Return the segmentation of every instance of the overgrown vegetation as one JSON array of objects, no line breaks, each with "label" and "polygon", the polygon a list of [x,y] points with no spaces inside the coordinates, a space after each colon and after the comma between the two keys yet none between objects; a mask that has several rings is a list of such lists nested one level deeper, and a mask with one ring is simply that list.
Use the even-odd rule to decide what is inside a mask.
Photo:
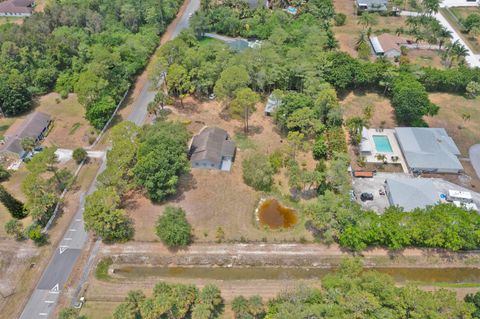
[{"label": "overgrown vegetation", "polygon": [[43,13],[35,13],[20,25],[14,24],[0,25],[0,107],[4,115],[13,116],[27,111],[31,108],[33,96],[44,94],[54,89],[64,97],[71,92],[77,93],[80,103],[86,107],[86,117],[95,128],[99,129],[105,124],[123,94],[136,74],[143,69],[150,55],[157,45],[159,36],[174,17],[182,1],[176,0],[167,0],[160,3],[152,0],[145,1],[140,5],[134,1],[129,0],[113,1],[109,0],[77,2],[68,0],[49,3]]}]

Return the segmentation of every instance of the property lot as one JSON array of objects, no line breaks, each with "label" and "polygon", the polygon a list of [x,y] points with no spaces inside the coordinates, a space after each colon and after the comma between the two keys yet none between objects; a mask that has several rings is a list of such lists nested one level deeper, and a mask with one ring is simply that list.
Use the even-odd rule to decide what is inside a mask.
[{"label": "property lot", "polygon": [[[249,240],[256,241],[266,240],[271,241],[297,241],[302,238],[311,239],[311,235],[305,229],[301,220],[293,229],[273,231],[261,229],[256,224],[254,217],[255,207],[263,195],[243,183],[241,163],[246,154],[255,151],[259,151],[269,154],[286,143],[278,132],[271,118],[263,116],[263,104],[259,104],[250,120],[251,134],[247,137],[242,137],[243,129],[240,121],[229,119],[223,110],[221,105],[213,101],[201,103],[189,98],[185,102],[185,108],[179,107],[172,109],[173,113],[168,117],[173,120],[178,120],[188,125],[189,130],[194,134],[198,133],[204,126],[217,126],[226,130],[237,143],[236,157],[231,172],[197,169],[192,169],[189,174],[181,178],[178,195],[165,203],[155,204],[140,194],[131,194],[127,204],[127,210],[135,223],[135,241],[154,241],[158,239],[155,233],[155,222],[163,212],[166,205],[181,206],[187,213],[187,218],[193,227],[196,242],[211,242],[216,240],[217,227],[221,227],[225,234],[224,240],[228,241],[232,240],[237,241]],[[288,186],[284,174],[280,173],[276,178],[276,186],[282,194],[288,194]],[[310,154],[303,153],[298,156],[298,161],[310,169],[316,164]]]},{"label": "property lot", "polygon": [[396,125],[396,121],[393,108],[392,108],[389,97],[382,96],[380,93],[370,92],[354,91],[349,93],[340,100],[340,104],[343,108],[344,120],[354,116],[362,116],[364,108],[368,106],[373,106],[372,117],[369,124],[373,128],[394,128]]}]

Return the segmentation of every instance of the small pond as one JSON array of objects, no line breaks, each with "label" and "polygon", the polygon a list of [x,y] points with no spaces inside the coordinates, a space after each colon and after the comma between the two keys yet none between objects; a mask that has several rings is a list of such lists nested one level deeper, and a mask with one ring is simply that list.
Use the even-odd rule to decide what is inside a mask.
[{"label": "small pond", "polygon": [[291,208],[286,207],[279,203],[279,201],[273,198],[268,198],[261,201],[257,210],[257,218],[260,224],[268,226],[272,229],[285,228],[289,228],[295,225],[298,221],[298,216],[295,210]]}]

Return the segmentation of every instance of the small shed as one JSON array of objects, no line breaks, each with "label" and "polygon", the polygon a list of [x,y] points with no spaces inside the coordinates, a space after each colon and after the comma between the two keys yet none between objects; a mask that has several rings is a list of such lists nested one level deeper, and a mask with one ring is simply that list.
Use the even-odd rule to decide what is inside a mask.
[{"label": "small shed", "polygon": [[264,113],[266,116],[270,116],[281,104],[281,99],[277,97],[272,94],[270,94],[270,95],[265,106]]},{"label": "small shed", "polygon": [[190,158],[193,168],[199,168],[215,170],[230,171],[235,155],[236,147],[235,142],[230,139],[230,137],[226,131],[220,128],[214,127],[210,127],[203,130],[193,138],[190,149]]},{"label": "small shed", "polygon": [[10,133],[8,131],[3,144],[0,148],[0,153],[5,154],[3,155],[9,154],[23,158],[27,155],[21,145],[21,140],[28,137],[31,138],[37,143],[44,139],[48,133],[52,122],[51,116],[45,113],[39,112],[34,112],[27,117],[16,130]]}]

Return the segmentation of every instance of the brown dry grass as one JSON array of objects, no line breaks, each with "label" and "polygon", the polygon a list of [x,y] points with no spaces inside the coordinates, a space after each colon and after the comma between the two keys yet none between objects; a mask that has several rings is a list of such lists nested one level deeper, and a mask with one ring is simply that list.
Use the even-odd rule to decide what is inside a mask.
[{"label": "brown dry grass", "polygon": [[349,93],[340,101],[341,107],[342,105],[345,120],[353,116],[362,116],[362,113],[365,107],[369,105],[373,106],[373,115],[370,121],[370,127],[374,128],[382,126],[385,128],[394,128],[396,125],[396,121],[393,108],[392,107],[389,99],[377,93],[371,92],[364,92],[354,91]]},{"label": "brown dry grass", "polygon": [[36,111],[41,111],[50,114],[54,119],[54,124],[53,128],[45,140],[45,144],[65,148],[73,149],[79,147],[85,147],[89,145],[88,140],[89,132],[93,129],[84,117],[85,112],[85,108],[78,102],[76,94],[70,94],[67,99],[61,99],[57,93],[50,93],[38,99],[37,104]]},{"label": "brown dry grass", "polygon": [[[452,138],[454,139],[463,156],[468,156],[468,151],[469,147],[480,142],[480,118],[479,99],[468,99],[460,95],[456,95],[445,93],[433,93],[429,95],[431,101],[441,107],[440,108],[439,113],[432,117],[428,117],[425,119],[430,127],[444,127]],[[461,118],[463,114],[470,114],[470,120],[466,121]]]},{"label": "brown dry grass", "polygon": [[432,67],[442,69],[446,67],[442,64],[442,60],[437,51],[431,50],[409,49],[407,57],[410,59],[411,63],[424,67]]},{"label": "brown dry grass", "polygon": [[[127,209],[135,224],[135,241],[150,241],[157,240],[154,229],[155,222],[162,213],[166,205],[173,205],[181,207],[187,212],[187,218],[194,228],[194,234],[196,242],[209,241],[214,241],[217,228],[221,227],[225,233],[225,240],[260,240],[264,237],[268,240],[297,240],[302,237],[311,238],[301,224],[288,231],[266,231],[257,227],[254,221],[254,211],[261,194],[243,183],[241,162],[245,155],[252,151],[239,148],[231,172],[225,172],[195,169],[181,179],[179,195],[175,198],[163,204],[155,204],[141,195],[136,194],[128,201]],[[224,113],[220,104],[214,101],[201,103],[191,98],[187,98],[183,108],[177,107],[170,116],[170,120],[177,120],[188,124],[188,128],[194,135],[205,126],[217,126],[223,128],[233,137],[244,130],[240,122],[218,115]],[[257,151],[269,154],[283,145],[284,141],[270,118],[263,115],[263,106],[258,105],[257,110],[251,117],[251,133],[248,138]],[[315,162],[310,154],[305,153],[298,156],[299,163],[305,163],[306,167],[311,169],[315,166]]]}]

